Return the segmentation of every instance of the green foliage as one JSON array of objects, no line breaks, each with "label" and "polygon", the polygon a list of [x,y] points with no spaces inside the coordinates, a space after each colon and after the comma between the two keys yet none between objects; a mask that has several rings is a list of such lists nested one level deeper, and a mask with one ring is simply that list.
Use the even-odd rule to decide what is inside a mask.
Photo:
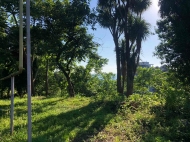
[{"label": "green foliage", "polygon": [[139,94],[148,94],[152,92],[153,93],[157,93],[159,94],[161,90],[165,87],[167,78],[168,76],[166,72],[162,72],[160,69],[154,68],[145,68],[139,67],[137,70],[137,72],[134,81],[134,92],[138,93]]},{"label": "green foliage", "polygon": [[97,94],[101,94],[104,97],[113,96],[117,95],[116,86],[115,74],[111,73],[98,73],[100,74],[95,74],[94,77],[95,79],[96,77],[97,81],[94,85],[94,86],[92,85],[93,88],[92,89],[96,90]]},{"label": "green foliage", "polygon": [[190,26],[190,22],[188,19],[190,18],[189,14],[190,10],[190,2],[186,0],[180,0],[182,1],[174,0],[169,0],[165,1],[163,0],[159,0],[161,19],[157,23],[158,26],[157,33],[161,42],[160,43],[156,48],[156,50],[155,55],[162,59],[163,63],[167,65],[176,75],[182,82],[189,84],[190,80],[190,75],[188,70],[190,66],[190,61],[189,56],[190,52],[189,47],[189,40],[190,36],[189,34]]},{"label": "green foliage", "polygon": [[[32,67],[32,95],[46,95],[46,96],[60,93],[61,94],[66,94],[65,90],[70,93],[64,84],[69,84],[68,89],[72,83],[70,79],[73,71],[77,63],[86,60],[92,56],[95,56],[93,62],[97,62],[101,57],[97,55],[96,50],[97,52],[98,43],[93,42],[93,36],[87,33],[87,25],[93,25],[93,14],[90,9],[88,0],[59,1],[49,0],[42,1],[40,0],[31,1],[31,20],[30,24],[31,30],[31,43],[32,49],[31,53]],[[0,42],[2,46],[0,48],[0,78],[4,77],[17,70],[18,66],[18,52],[19,18],[19,5],[18,1],[10,0],[0,0],[1,7],[0,12]],[[15,81],[15,89],[21,97],[26,91],[26,71],[25,69],[22,74],[16,77]],[[9,96],[9,93],[6,95],[5,90],[9,90],[9,81],[0,81],[2,95],[5,96]],[[54,75],[55,70],[62,71],[62,81],[58,83]],[[24,48],[24,68],[26,69],[26,51]],[[26,13],[24,8],[23,18],[25,23]],[[23,23],[24,33],[26,24]],[[24,44],[25,46],[25,39]]]},{"label": "green foliage", "polygon": [[[149,125],[153,126],[155,125],[154,120],[151,122],[152,119],[154,119],[154,116],[150,111],[152,106],[157,106],[161,105],[162,100],[155,95],[142,95],[134,94],[124,100],[119,102],[119,110],[116,116],[110,120],[110,122],[103,131],[99,132],[99,134],[92,140],[97,141],[112,141],[116,140],[121,141],[144,141],[143,137],[145,133],[148,133],[149,127],[144,125]],[[153,137],[155,138],[151,140],[154,141],[158,137]],[[117,136],[117,138],[114,137]]]},{"label": "green foliage", "polygon": [[[162,84],[159,93],[150,94],[134,94],[127,98],[113,93],[111,88],[117,83],[113,79],[114,75],[112,74],[99,73],[91,76],[91,78],[85,87],[91,87],[90,90],[96,92],[96,95],[92,97],[86,97],[78,95],[74,98],[58,97],[54,98],[34,97],[32,99],[33,136],[33,140],[36,141],[146,141],[144,142],[154,141],[158,142],[163,141],[189,141],[189,127],[189,116],[190,104],[189,93],[190,91],[188,86],[183,86],[175,76],[171,74],[169,75],[164,74],[164,80],[157,82]],[[16,98],[15,103],[15,132],[13,136],[9,136],[9,108],[10,102],[7,100],[0,100],[0,126],[1,140],[6,142],[11,141],[25,141],[27,138],[26,124],[27,110],[26,106],[27,101],[26,98],[20,99]],[[140,68],[139,75],[142,74],[144,78],[149,76],[148,82],[150,78],[150,71],[154,73],[158,71],[158,79],[160,74],[160,70],[152,68],[148,69]],[[56,71],[57,81],[61,75]],[[147,84],[142,81],[141,84],[145,85]],[[87,86],[91,81],[92,85]],[[81,66],[79,69],[84,71]],[[112,90],[116,92],[116,88]]]},{"label": "green foliage", "polygon": [[85,72],[88,70],[81,66],[79,66],[75,71],[73,74],[72,79],[74,83],[75,87],[75,91],[81,95],[86,96],[96,96],[102,94],[102,97],[106,97],[110,96],[115,95],[117,94],[116,89],[116,82],[114,78],[115,78],[115,74],[111,73],[104,73],[100,72],[93,74],[90,72]]}]

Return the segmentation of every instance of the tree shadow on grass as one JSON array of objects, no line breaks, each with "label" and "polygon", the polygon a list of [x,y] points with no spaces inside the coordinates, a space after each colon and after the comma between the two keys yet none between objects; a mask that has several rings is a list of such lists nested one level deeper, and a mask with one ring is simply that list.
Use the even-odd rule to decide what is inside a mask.
[{"label": "tree shadow on grass", "polygon": [[33,112],[36,113],[41,113],[45,111],[46,111],[47,106],[51,106],[52,107],[56,105],[57,105],[57,103],[62,101],[66,99],[64,98],[62,98],[57,100],[51,101],[53,100],[49,101],[48,100],[52,99],[50,97],[48,98],[43,98],[43,102],[41,103],[34,103],[36,102],[32,103],[32,114]]},{"label": "tree shadow on grass", "polygon": [[[40,98],[38,99],[43,100],[43,103],[37,103],[37,104],[34,102],[32,102],[32,112],[38,113],[42,113],[43,112],[45,107],[48,106],[53,106],[57,104],[59,102],[64,100],[66,98],[62,98],[57,100],[52,101],[48,101],[49,100],[51,99],[49,98],[48,98],[42,97],[44,98]],[[27,104],[27,100],[25,101],[19,102],[15,102],[14,104],[14,108],[15,116],[19,116],[17,117],[24,115],[22,114],[27,114],[27,108],[26,110]],[[10,117],[10,112],[11,106],[10,104],[6,105],[1,105],[0,103],[0,118],[1,116],[4,117]],[[33,101],[37,101],[39,100],[35,100]],[[47,102],[46,101],[47,99]],[[34,106],[35,105],[37,106]]]},{"label": "tree shadow on grass", "polygon": [[66,141],[80,142],[81,141],[87,141],[92,137],[98,134],[98,132],[102,130],[110,120],[110,119],[114,117],[114,115],[117,111],[117,106],[115,102],[113,101],[109,101],[105,102],[94,102],[84,107],[67,112],[56,115],[49,116],[39,121],[33,122],[33,134],[35,135],[33,139],[34,142],[49,141],[61,142]]},{"label": "tree shadow on grass", "polygon": [[[26,120],[27,118],[25,117],[27,114],[28,113],[27,108],[27,100],[25,101],[19,102],[15,102],[14,105],[14,120],[17,117],[18,118],[22,120],[22,119]],[[55,103],[57,103],[64,100],[64,98],[62,98],[57,100],[51,101],[53,100],[49,101],[48,102],[49,98],[43,98],[43,100],[47,100],[47,103],[46,101],[42,101],[44,102],[42,103],[37,104],[37,106],[33,106],[33,105],[37,103],[32,104],[32,110],[32,114],[36,113],[39,114],[43,112],[44,112],[44,108],[48,106],[53,106],[57,104]],[[1,118],[9,119],[10,121],[10,112],[11,106],[10,104],[4,105],[0,104],[0,118]],[[20,129],[23,129],[23,125],[27,125],[26,124],[20,125],[14,124],[14,131],[16,131]],[[3,135],[9,134],[10,132],[10,128],[6,129],[6,128],[0,133]],[[1,126],[1,122],[0,124]]]},{"label": "tree shadow on grass", "polygon": [[3,117],[1,118],[9,116],[10,112],[10,108],[7,107],[9,106],[1,106],[0,109],[0,118]]}]

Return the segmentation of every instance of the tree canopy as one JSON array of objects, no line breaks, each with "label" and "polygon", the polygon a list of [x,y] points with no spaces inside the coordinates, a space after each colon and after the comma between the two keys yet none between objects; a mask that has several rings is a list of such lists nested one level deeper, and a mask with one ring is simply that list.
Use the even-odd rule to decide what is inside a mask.
[{"label": "tree canopy", "polygon": [[189,83],[190,81],[190,74],[189,70],[190,66],[190,60],[189,56],[190,52],[190,21],[189,22],[190,14],[189,16],[190,10],[190,1],[184,0],[169,0],[165,1],[163,0],[159,0],[161,20],[160,19],[157,23],[158,26],[157,33],[161,42],[160,43],[156,48],[155,56],[156,54],[161,60],[162,58],[162,63],[167,65],[171,70],[175,72],[178,77],[184,82]]},{"label": "tree canopy", "polygon": [[[62,73],[64,77],[61,80],[65,80],[68,85],[67,90],[71,97],[75,95],[73,78],[72,76],[75,69],[79,63],[93,59],[95,63],[91,68],[96,68],[95,64],[97,60],[102,62],[102,66],[107,62],[97,54],[97,49],[99,44],[93,41],[93,36],[88,33],[88,26],[94,26],[94,15],[89,6],[89,0],[74,0],[70,1],[66,0],[61,1],[47,0],[43,1],[39,0],[31,1],[31,20],[30,24],[31,32],[31,50],[32,72],[31,76],[32,80],[32,93],[35,97],[35,93],[44,90],[46,91],[46,95],[48,95],[49,86],[52,81],[57,81],[53,74],[57,73],[57,71]],[[1,7],[0,22],[0,42],[2,46],[0,48],[0,53],[2,53],[0,57],[0,68],[1,78],[11,73],[17,68],[18,60],[18,50],[19,18],[19,5],[18,1],[10,0],[2,0],[0,3]],[[22,74],[16,77],[16,89],[19,94],[24,94],[26,87],[26,48],[26,35],[24,34],[24,67],[25,69]],[[25,33],[26,27],[26,13],[24,8],[23,19],[23,27]],[[5,91],[8,86],[2,86],[1,91]],[[24,7],[27,5],[24,2]]]}]

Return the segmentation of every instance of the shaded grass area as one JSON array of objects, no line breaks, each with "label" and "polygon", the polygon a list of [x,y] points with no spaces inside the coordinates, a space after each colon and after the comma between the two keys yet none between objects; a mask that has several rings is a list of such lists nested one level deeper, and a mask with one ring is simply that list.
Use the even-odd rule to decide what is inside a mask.
[{"label": "shaded grass area", "polygon": [[[87,141],[95,135],[100,131],[105,128],[106,124],[114,117],[117,110],[116,103],[113,101],[94,101],[94,99],[87,98],[83,97],[79,97],[75,98],[49,98],[45,99],[33,98],[32,101],[32,123],[33,141],[38,142],[47,141],[45,142],[52,141],[60,142],[67,141]],[[26,99],[15,99],[15,104],[14,135],[10,137],[9,122],[9,115],[2,114],[0,120],[0,141],[5,142],[11,141],[18,142],[27,141],[27,108]],[[0,101],[0,108],[5,109],[9,108],[10,102],[8,101]]]},{"label": "shaded grass area", "polygon": [[100,141],[105,142],[103,141],[116,142],[174,142],[190,142],[190,102],[185,100],[181,104],[177,101],[173,104],[168,105],[169,101],[163,97],[155,95],[136,95],[131,96],[123,102],[121,104],[116,116],[110,120],[109,124],[91,140],[96,141]]},{"label": "shaded grass area", "polygon": [[[126,99],[114,97],[112,99],[106,98],[82,97],[78,96],[74,98],[40,98],[36,97],[32,98],[32,113],[33,141],[36,142],[105,142],[171,142],[183,142],[190,141],[190,126],[189,115],[190,105],[189,101],[184,101],[175,105],[168,105],[169,101],[168,100],[156,95],[133,95]],[[0,141],[5,142],[23,142],[27,141],[27,106],[26,99],[17,99],[15,101],[15,128],[14,135],[10,137],[9,122],[9,112],[3,113],[0,114]],[[10,101],[0,100],[0,109],[4,110],[9,109]]]}]

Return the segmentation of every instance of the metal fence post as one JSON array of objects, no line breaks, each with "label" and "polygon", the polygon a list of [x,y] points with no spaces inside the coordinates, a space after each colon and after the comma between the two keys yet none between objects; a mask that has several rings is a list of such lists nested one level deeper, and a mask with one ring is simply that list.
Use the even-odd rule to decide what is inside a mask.
[{"label": "metal fence post", "polygon": [[13,134],[14,126],[14,77],[15,76],[11,77],[11,105],[10,118],[10,130],[11,136]]}]

